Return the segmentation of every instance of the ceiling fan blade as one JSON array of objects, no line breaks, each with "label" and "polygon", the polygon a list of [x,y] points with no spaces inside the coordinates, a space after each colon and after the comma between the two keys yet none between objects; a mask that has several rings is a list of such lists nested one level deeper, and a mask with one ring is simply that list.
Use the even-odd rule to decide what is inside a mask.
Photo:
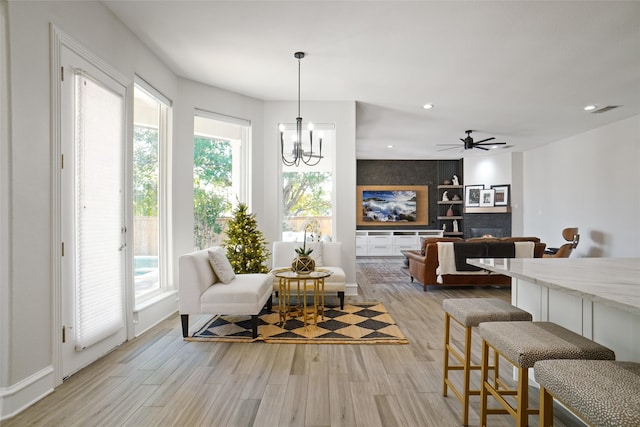
[{"label": "ceiling fan blade", "polygon": [[461,142],[462,141],[464,143],[466,143],[465,139],[461,138],[459,138]]},{"label": "ceiling fan blade", "polygon": [[463,147],[458,146],[456,147],[451,147],[438,150],[436,150],[440,152],[442,151],[446,151],[451,150],[458,149],[462,150]]},{"label": "ceiling fan blade", "polygon": [[460,144],[436,144],[436,146],[453,146],[460,147]]},{"label": "ceiling fan blade", "polygon": [[474,149],[475,148],[483,150],[488,151],[489,149],[482,146],[474,145]]},{"label": "ceiling fan blade", "polygon": [[475,144],[478,145],[476,144],[482,143],[488,141],[494,140],[495,138],[496,137],[492,137],[485,139],[484,139],[473,143]]},{"label": "ceiling fan blade", "polygon": [[508,143],[504,142],[492,142],[490,143],[476,143],[473,145],[490,145],[488,146],[497,145],[505,145]]}]

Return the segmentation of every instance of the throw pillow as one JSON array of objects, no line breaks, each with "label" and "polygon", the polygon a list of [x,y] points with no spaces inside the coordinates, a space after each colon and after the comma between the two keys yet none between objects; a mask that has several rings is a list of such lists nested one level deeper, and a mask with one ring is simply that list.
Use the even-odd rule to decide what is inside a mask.
[{"label": "throw pillow", "polygon": [[221,247],[215,247],[207,251],[208,255],[209,262],[216,275],[222,283],[228,284],[235,278],[235,274],[231,265],[226,255],[225,250]]},{"label": "throw pillow", "polygon": [[308,248],[314,249],[309,256],[315,261],[315,267],[323,267],[323,246],[322,242],[309,242],[305,245]]}]

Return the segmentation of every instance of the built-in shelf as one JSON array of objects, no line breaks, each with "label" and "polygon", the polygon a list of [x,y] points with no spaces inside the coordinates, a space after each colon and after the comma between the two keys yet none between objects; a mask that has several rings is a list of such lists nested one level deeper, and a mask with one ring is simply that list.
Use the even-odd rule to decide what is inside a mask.
[{"label": "built-in shelf", "polygon": [[441,200],[436,203],[439,205],[456,205],[463,204],[463,202],[462,200],[458,200],[444,201]]},{"label": "built-in shelf", "polygon": [[511,213],[511,206],[495,206],[493,207],[465,207],[465,214],[484,213]]},{"label": "built-in shelf", "polygon": [[464,218],[461,216],[438,216],[437,220],[461,220]]},{"label": "built-in shelf", "polygon": [[444,232],[443,235],[446,236],[462,236],[463,234],[463,232]]},{"label": "built-in shelf", "polygon": [[360,229],[356,231],[356,256],[402,256],[402,250],[416,250],[421,248],[421,238],[436,237],[443,237],[443,231],[430,229],[420,230],[400,230]]}]

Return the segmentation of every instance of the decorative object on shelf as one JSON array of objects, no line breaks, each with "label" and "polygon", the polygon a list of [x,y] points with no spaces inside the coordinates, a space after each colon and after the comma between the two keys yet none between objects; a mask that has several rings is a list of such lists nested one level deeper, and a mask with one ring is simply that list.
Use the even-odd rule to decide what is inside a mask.
[{"label": "decorative object on shelf", "polygon": [[443,232],[446,232],[446,224],[443,224],[442,227]]},{"label": "decorative object on shelf", "polygon": [[442,201],[448,201],[450,200],[448,196],[448,191],[444,191],[442,195]]},{"label": "decorative object on shelf", "polygon": [[493,207],[494,205],[495,190],[491,189],[482,189],[484,190],[480,190],[480,199],[479,206],[482,207]]},{"label": "decorative object on shelf", "polygon": [[451,197],[451,200],[456,201],[460,201],[461,199],[460,197],[457,193],[455,194]]},{"label": "decorative object on shelf", "polygon": [[454,220],[453,223],[453,232],[459,232],[459,229],[458,220]]},{"label": "decorative object on shelf", "polygon": [[300,112],[300,65],[301,59],[305,57],[305,52],[295,52],[294,56],[298,61],[298,116],[296,119],[296,132],[293,138],[293,147],[290,154],[285,154],[284,144],[285,134],[285,128],[284,124],[280,124],[279,129],[280,133],[281,155],[283,163],[287,166],[298,166],[302,163],[311,166],[317,165],[322,158],[322,133],[319,134],[319,150],[316,154],[313,150],[313,124],[309,123],[307,127],[309,139],[309,151],[305,151],[303,147],[303,127],[302,118]]},{"label": "decorative object on shelf", "polygon": [[484,189],[484,185],[465,185],[465,206],[470,207],[476,207],[480,206],[480,192]]},{"label": "decorative object on shelf", "polygon": [[452,205],[451,204],[446,213],[446,216],[450,217],[454,216],[454,213],[452,207],[454,206]]},{"label": "decorative object on shelf", "polygon": [[443,180],[442,186],[443,185],[452,185],[452,182],[450,180],[447,179]]},{"label": "decorative object on shelf", "polygon": [[460,185],[459,180],[457,175],[453,175],[452,180],[452,184],[457,186]]},{"label": "decorative object on shelf", "polygon": [[491,188],[495,190],[494,201],[494,206],[510,206],[510,184],[505,185],[492,185]]},{"label": "decorative object on shelf", "polygon": [[315,270],[315,260],[309,256],[313,252],[313,248],[306,248],[307,234],[308,225],[304,230],[303,247],[294,249],[298,255],[292,262],[291,267],[294,272],[299,273],[307,273],[311,272]]}]

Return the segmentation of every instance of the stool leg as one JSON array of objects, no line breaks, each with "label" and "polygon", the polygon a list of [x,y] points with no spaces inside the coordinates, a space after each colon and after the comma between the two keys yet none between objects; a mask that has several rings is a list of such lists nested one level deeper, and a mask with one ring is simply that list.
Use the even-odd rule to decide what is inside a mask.
[{"label": "stool leg", "polygon": [[540,402],[539,423],[539,427],[553,427],[553,397],[544,387],[540,386]]},{"label": "stool leg", "polygon": [[520,367],[518,367],[518,392],[517,399],[516,422],[517,427],[524,427],[528,426],[528,416],[529,412],[528,407],[528,369]]},{"label": "stool leg", "polygon": [[470,377],[471,353],[472,327],[465,327],[465,358],[463,372],[464,376],[463,383],[463,425],[468,425],[469,409],[470,381]]},{"label": "stool leg", "polygon": [[486,341],[483,338],[482,343],[482,355],[481,370],[480,393],[481,400],[480,421],[480,427],[487,427],[487,390],[485,384],[488,379],[488,373],[489,347]]},{"label": "stool leg", "polygon": [[445,312],[444,335],[444,356],[443,379],[443,389],[442,393],[446,398],[447,394],[447,382],[449,370],[449,352],[450,330],[450,317],[449,313]]}]

